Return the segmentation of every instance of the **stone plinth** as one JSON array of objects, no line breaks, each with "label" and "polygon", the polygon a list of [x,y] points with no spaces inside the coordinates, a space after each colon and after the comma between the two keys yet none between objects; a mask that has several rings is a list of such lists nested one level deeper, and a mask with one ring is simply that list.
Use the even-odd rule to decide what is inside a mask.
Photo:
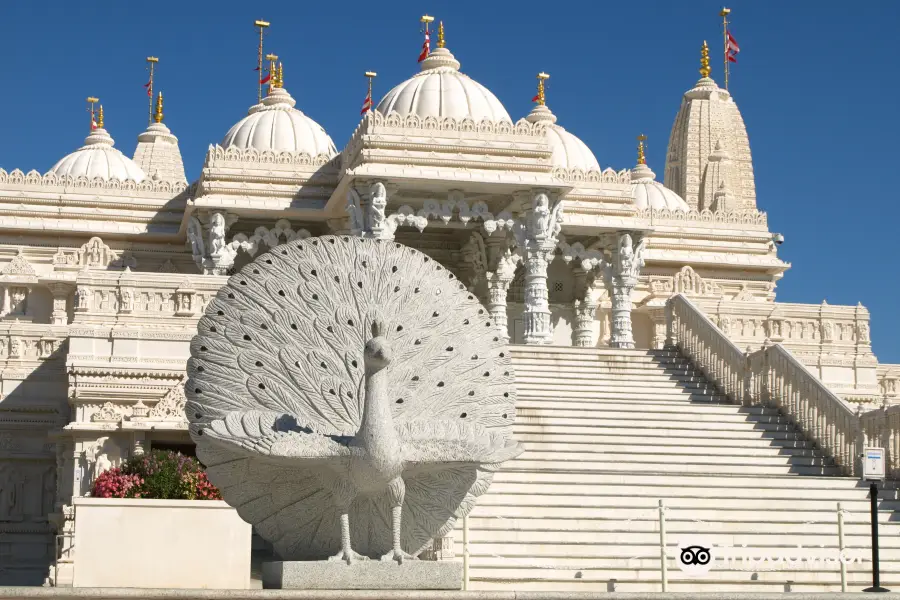
[{"label": "stone plinth", "polygon": [[263,587],[267,589],[342,590],[461,590],[462,584],[463,566],[461,562],[442,562],[416,560],[406,561],[402,564],[392,561],[369,560],[355,562],[349,565],[340,561],[280,561],[263,563]]},{"label": "stone plinth", "polygon": [[223,501],[79,498],[75,500],[75,560],[74,587],[249,589],[250,583],[251,527],[238,516],[237,512]]}]

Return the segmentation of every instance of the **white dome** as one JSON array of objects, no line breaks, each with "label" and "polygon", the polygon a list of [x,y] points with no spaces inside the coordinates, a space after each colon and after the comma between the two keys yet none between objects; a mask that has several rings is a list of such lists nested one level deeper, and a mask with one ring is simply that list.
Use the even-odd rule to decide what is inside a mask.
[{"label": "white dome", "polygon": [[390,90],[378,104],[376,110],[385,115],[393,111],[403,116],[415,114],[421,117],[450,117],[456,119],[471,118],[476,121],[487,119],[493,121],[511,121],[511,118],[496,96],[486,88],[459,71],[460,64],[446,48],[436,48],[422,63],[421,72]]},{"label": "white dome", "polygon": [[85,145],[60,160],[51,168],[51,172],[62,177],[79,177],[83,176],[91,179],[99,177],[105,180],[116,179],[121,181],[130,180],[141,182],[146,176],[139,166],[119,151],[113,147],[114,141],[104,128],[97,128],[85,140]]},{"label": "white dome", "polygon": [[686,211],[691,210],[686,202],[676,193],[655,180],[655,175],[646,164],[639,164],[631,171],[631,194],[634,200],[636,208],[641,210],[648,208]]},{"label": "white dome", "polygon": [[538,104],[526,118],[529,122],[536,123],[544,122],[548,124],[547,131],[547,138],[552,150],[552,155],[551,159],[553,166],[568,169],[578,168],[584,171],[600,170],[599,164],[591,150],[584,142],[561,126],[556,124],[557,119],[546,105]]},{"label": "white dome", "polygon": [[295,101],[284,88],[274,88],[260,104],[251,107],[246,117],[232,127],[225,136],[221,145],[226,148],[232,146],[244,149],[305,152],[314,157],[323,154],[332,157],[338,153],[331,138],[322,127],[299,110],[294,108]]}]

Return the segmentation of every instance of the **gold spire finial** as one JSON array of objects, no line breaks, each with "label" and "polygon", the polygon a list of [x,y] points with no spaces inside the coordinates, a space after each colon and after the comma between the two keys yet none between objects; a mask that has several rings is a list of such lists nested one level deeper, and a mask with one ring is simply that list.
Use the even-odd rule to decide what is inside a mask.
[{"label": "gold spire finial", "polygon": [[277,87],[279,88],[283,88],[284,83],[283,68],[283,63],[279,62],[278,66],[278,70]]},{"label": "gold spire finial", "polygon": [[156,108],[154,116],[154,121],[157,123],[162,123],[163,119],[163,95],[160,90],[156,102]]},{"label": "gold spire finial", "polygon": [[444,28],[442,20],[439,22],[438,33],[437,48],[445,48]]},{"label": "gold spire finial", "polygon": [[708,46],[706,41],[704,41],[701,51],[701,67],[699,71],[703,78],[708,78],[711,72],[709,64],[709,51]]},{"label": "gold spire finial", "polygon": [[546,104],[545,91],[545,80],[549,78],[549,74],[543,72],[537,73],[538,85],[538,93],[534,99],[538,104],[542,106]]},{"label": "gold spire finial", "polygon": [[268,81],[269,85],[269,95],[277,86],[277,80],[278,76],[276,62],[278,60],[278,56],[273,54],[267,54],[265,58],[269,61]]},{"label": "gold spire finial", "polygon": [[637,138],[639,142],[638,147],[638,157],[637,164],[642,165],[646,165],[645,153],[645,149],[644,142],[648,139],[644,134],[640,134]]},{"label": "gold spire finial", "polygon": [[99,107],[97,121],[97,127],[100,128],[104,128],[104,112],[103,107],[101,104]]}]

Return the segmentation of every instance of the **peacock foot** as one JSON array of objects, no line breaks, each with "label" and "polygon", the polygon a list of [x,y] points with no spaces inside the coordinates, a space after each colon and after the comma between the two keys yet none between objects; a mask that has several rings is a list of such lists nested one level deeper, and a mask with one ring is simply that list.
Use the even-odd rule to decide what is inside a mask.
[{"label": "peacock foot", "polygon": [[391,561],[395,561],[399,564],[403,564],[404,561],[419,560],[418,558],[412,555],[401,550],[392,550],[387,553],[381,557],[381,561],[386,562]]},{"label": "peacock foot", "polygon": [[362,555],[351,549],[347,551],[342,550],[327,559],[330,561],[341,561],[351,564],[355,561],[367,561],[371,559],[368,556]]}]

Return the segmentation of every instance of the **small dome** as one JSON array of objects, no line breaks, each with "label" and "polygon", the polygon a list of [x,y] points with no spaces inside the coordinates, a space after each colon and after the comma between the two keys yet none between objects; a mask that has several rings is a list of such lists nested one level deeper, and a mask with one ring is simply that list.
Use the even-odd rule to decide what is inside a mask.
[{"label": "small dome", "polygon": [[226,148],[232,146],[244,149],[305,152],[314,157],[324,154],[330,158],[338,153],[331,138],[321,126],[294,107],[296,102],[285,89],[280,87],[273,89],[261,103],[250,108],[246,117],[232,127],[225,136],[221,145]]},{"label": "small dome", "polygon": [[471,118],[477,121],[484,119],[495,121],[511,121],[510,116],[495,95],[486,88],[459,71],[460,64],[446,48],[436,48],[422,63],[421,72],[390,90],[378,104],[376,110],[385,115],[393,111],[403,116],[415,114],[421,117],[450,117],[456,119]]},{"label": "small dome", "polygon": [[104,180],[116,179],[121,181],[130,180],[141,182],[146,176],[139,166],[114,147],[114,140],[104,128],[96,128],[85,140],[85,145],[60,160],[51,168],[51,172],[61,177],[79,177],[83,176],[89,179],[100,178]]},{"label": "small dome", "polygon": [[557,118],[546,105],[538,104],[525,119],[532,123],[547,123],[547,137],[553,153],[551,159],[553,166],[568,169],[578,168],[584,171],[600,170],[599,164],[591,150],[584,142],[561,126],[556,124]]},{"label": "small dome", "polygon": [[690,206],[676,193],[655,180],[655,175],[646,164],[640,163],[631,172],[631,193],[637,209],[641,210],[649,208],[688,211]]}]

